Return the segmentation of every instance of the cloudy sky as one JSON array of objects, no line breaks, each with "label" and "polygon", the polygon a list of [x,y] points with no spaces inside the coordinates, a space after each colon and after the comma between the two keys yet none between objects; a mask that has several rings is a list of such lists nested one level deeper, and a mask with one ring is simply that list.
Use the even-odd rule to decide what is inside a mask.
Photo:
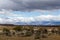
[{"label": "cloudy sky", "polygon": [[49,21],[53,20],[56,21],[60,21],[60,0],[0,0],[0,24],[6,24],[4,23],[10,24],[14,24],[18,22],[23,22],[27,23],[39,21]]}]

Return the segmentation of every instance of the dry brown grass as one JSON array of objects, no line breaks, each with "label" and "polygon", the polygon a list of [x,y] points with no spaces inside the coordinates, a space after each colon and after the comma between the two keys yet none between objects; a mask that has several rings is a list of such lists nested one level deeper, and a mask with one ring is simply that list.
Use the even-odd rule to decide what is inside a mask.
[{"label": "dry brown grass", "polygon": [[[35,36],[26,37],[14,36],[9,37],[7,36],[0,36],[0,40],[35,40],[34,37]],[[60,40],[60,35],[50,35],[50,36],[46,38],[42,38],[38,40]]]},{"label": "dry brown grass", "polygon": [[3,30],[3,28],[7,28],[7,29],[11,30],[15,27],[13,26],[0,26],[0,30]]},{"label": "dry brown grass", "polygon": [[[35,40],[34,37],[35,36],[26,37],[14,36],[10,36],[12,37],[0,35],[0,40]],[[46,38],[42,38],[38,40],[60,40],[60,35],[53,35],[53,34],[49,36]],[[12,29],[15,27],[7,26],[0,26],[0,30],[4,29],[2,28],[7,28],[11,30]],[[42,27],[45,28],[54,28],[52,27]],[[42,28],[41,26],[40,28]]]}]

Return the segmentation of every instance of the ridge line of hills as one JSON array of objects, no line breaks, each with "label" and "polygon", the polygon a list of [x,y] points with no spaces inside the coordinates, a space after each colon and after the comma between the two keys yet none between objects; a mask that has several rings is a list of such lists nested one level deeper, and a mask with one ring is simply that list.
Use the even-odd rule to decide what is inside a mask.
[{"label": "ridge line of hills", "polygon": [[0,24],[0,26],[28,26],[39,27],[60,27],[60,25],[20,25],[8,24]]}]

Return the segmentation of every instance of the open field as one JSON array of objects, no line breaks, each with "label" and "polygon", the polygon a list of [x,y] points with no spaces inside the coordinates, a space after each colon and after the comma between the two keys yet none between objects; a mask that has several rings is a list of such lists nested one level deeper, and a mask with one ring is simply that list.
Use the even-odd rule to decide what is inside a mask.
[{"label": "open field", "polygon": [[[35,37],[33,36],[27,37],[23,37],[15,36],[7,37],[9,36],[0,36],[0,40],[37,40],[33,38]],[[60,40],[60,35],[51,35],[46,38],[42,38],[38,40]]]},{"label": "open field", "polygon": [[[48,36],[44,38],[40,36],[39,35],[40,38],[39,39],[35,39],[35,34],[34,34],[30,36],[24,36],[14,35],[8,36],[4,35],[0,35],[0,40],[60,40],[60,34],[52,33],[49,35],[47,32],[46,36]],[[6,28],[10,30],[13,30],[14,27],[17,27],[15,26],[0,26],[0,30],[3,30],[3,28]],[[60,27],[33,27],[33,29],[40,29],[38,28],[47,29],[51,29],[56,28],[60,28]],[[28,28],[28,26],[25,26],[25,28]],[[31,27],[31,26],[30,25],[30,27]],[[60,31],[60,30],[59,29],[59,31]]]}]

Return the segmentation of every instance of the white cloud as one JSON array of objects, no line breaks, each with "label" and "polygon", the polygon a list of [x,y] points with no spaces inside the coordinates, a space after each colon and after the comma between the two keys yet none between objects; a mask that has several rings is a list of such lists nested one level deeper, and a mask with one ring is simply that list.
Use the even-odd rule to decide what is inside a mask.
[{"label": "white cloud", "polygon": [[0,14],[6,16],[11,17],[15,17],[22,16],[17,14],[11,13],[14,11],[12,10],[8,10],[2,9],[0,12]]},{"label": "white cloud", "polygon": [[53,20],[56,21],[60,21],[60,15],[56,16],[52,15],[39,15],[41,16],[33,17],[20,17],[10,18],[9,20],[13,22],[13,21],[16,22],[26,22],[27,23],[37,21],[49,21]]},{"label": "white cloud", "polygon": [[[2,9],[4,10],[0,11],[0,14],[4,15],[3,19],[1,16],[0,19],[0,23],[5,23],[3,24],[8,23],[9,23],[13,24],[17,22],[23,22],[28,23],[38,21],[52,21],[50,20],[56,21],[60,21],[60,15],[42,15],[34,17],[23,17],[22,15],[11,13],[14,11],[10,10],[6,10]],[[6,17],[7,15],[7,19]]]},{"label": "white cloud", "polygon": [[28,17],[30,18],[23,17],[19,17],[11,18],[7,19],[1,18],[0,19],[1,22],[0,23],[11,23],[13,24],[17,22],[26,22],[27,23],[35,21],[49,21],[53,20],[56,21],[60,21],[60,15],[56,16],[52,15],[39,15],[41,16],[33,17]]},{"label": "white cloud", "polygon": [[16,22],[30,22],[35,21],[33,17],[27,17],[29,18],[25,17],[16,17],[11,19],[14,20]]},{"label": "white cloud", "polygon": [[37,16],[36,19],[39,21],[49,21],[53,20],[56,21],[60,21],[60,15],[39,15],[41,16]]},{"label": "white cloud", "polygon": [[0,18],[0,24],[13,24],[15,22],[11,19]]}]

